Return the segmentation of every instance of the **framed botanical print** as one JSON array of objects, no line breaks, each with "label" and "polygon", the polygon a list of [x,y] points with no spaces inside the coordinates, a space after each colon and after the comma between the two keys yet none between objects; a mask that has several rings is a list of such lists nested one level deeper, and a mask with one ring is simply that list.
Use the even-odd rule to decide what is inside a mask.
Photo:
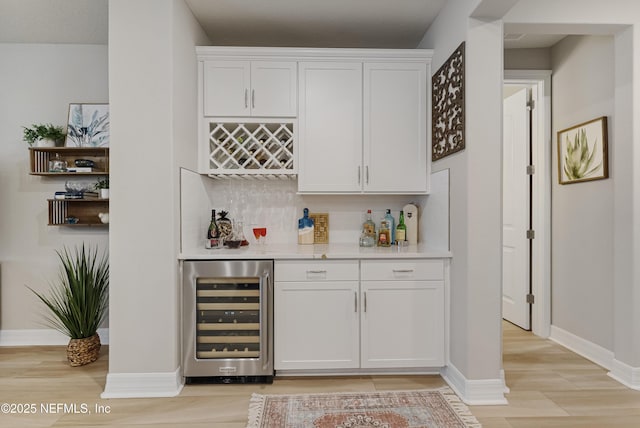
[{"label": "framed botanical print", "polygon": [[607,117],[603,116],[557,132],[558,140],[558,177],[560,185],[608,178],[608,164]]},{"label": "framed botanical print", "polygon": [[109,115],[109,104],[70,104],[67,129],[66,147],[109,147],[109,126],[110,122]]}]

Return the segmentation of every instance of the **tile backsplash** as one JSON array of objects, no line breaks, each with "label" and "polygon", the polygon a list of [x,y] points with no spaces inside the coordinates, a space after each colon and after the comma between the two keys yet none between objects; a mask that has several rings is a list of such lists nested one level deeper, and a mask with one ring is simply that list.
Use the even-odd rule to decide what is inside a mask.
[{"label": "tile backsplash", "polygon": [[[374,222],[378,223],[387,208],[391,209],[393,215],[397,219],[401,208],[409,202],[416,203],[419,207],[426,197],[392,195],[302,195],[297,193],[297,182],[293,180],[251,180],[230,179],[226,180],[209,180],[206,189],[212,209],[228,211],[230,218],[244,222],[246,239],[252,240],[251,224],[262,224],[268,228],[267,241],[274,243],[297,243],[297,221],[302,215],[303,208],[308,208],[313,213],[329,213],[329,243],[357,243],[367,209],[372,209]],[[202,231],[206,230],[208,219],[202,226]]]}]

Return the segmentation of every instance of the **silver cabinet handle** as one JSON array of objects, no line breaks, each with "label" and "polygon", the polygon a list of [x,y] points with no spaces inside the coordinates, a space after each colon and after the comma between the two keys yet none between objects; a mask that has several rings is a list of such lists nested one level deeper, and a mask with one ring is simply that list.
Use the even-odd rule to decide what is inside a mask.
[{"label": "silver cabinet handle", "polygon": [[245,103],[245,108],[248,108],[248,89],[245,89],[244,99]]},{"label": "silver cabinet handle", "polygon": [[364,311],[366,314],[367,310],[367,294],[365,290],[364,295],[363,301],[364,307]]},{"label": "silver cabinet handle", "polygon": [[357,298],[358,294],[356,290],[354,293],[354,312],[356,312],[357,314],[358,308],[358,300]]},{"label": "silver cabinet handle", "polygon": [[362,167],[358,166],[357,178],[358,184],[359,186],[361,183],[361,168]]},{"label": "silver cabinet handle", "polygon": [[393,269],[393,272],[396,273],[412,273],[415,271],[412,269]]},{"label": "silver cabinet handle", "polygon": [[369,169],[368,164],[365,168],[366,179],[365,183],[368,184],[369,184]]},{"label": "silver cabinet handle", "polygon": [[307,270],[306,272],[309,274],[318,274],[327,273],[327,271],[325,270]]},{"label": "silver cabinet handle", "polygon": [[255,108],[255,91],[256,90],[252,89],[251,100],[252,104],[252,108]]}]

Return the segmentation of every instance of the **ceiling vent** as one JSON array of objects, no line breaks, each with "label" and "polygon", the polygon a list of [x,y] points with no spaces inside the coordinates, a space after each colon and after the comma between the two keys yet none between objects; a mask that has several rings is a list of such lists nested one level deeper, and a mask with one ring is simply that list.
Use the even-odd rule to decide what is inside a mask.
[{"label": "ceiling vent", "polygon": [[504,35],[504,41],[518,41],[522,39],[525,35],[526,34],[518,33],[508,33]]}]

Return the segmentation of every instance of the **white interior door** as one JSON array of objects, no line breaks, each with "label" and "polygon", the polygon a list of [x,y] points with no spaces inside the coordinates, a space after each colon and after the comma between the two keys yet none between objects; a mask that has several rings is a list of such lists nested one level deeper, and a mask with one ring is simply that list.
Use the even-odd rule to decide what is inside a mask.
[{"label": "white interior door", "polygon": [[529,113],[527,108],[528,88],[523,88],[504,99],[503,112],[503,269],[503,318],[527,330],[530,330],[531,306],[527,301],[527,296],[530,292],[530,282],[529,241],[527,237],[530,221],[530,179],[526,172],[526,168],[529,163]]}]

